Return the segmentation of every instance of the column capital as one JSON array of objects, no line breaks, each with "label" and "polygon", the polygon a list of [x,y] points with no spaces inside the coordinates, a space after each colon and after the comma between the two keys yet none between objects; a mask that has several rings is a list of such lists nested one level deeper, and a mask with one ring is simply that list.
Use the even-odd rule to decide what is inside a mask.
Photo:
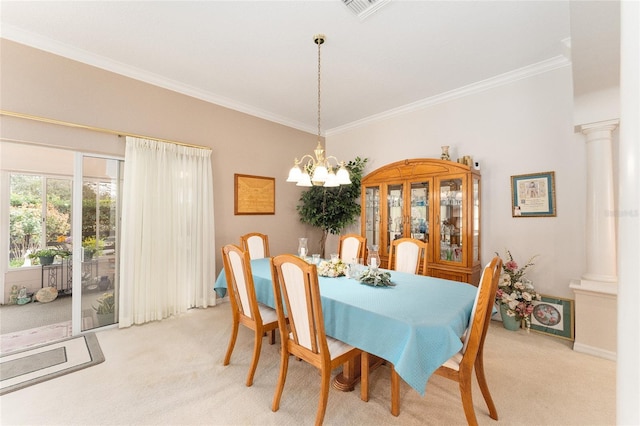
[{"label": "column capital", "polygon": [[619,124],[619,119],[612,119],[603,121],[584,124],[575,126],[575,130],[586,135],[595,132],[603,131],[607,131],[611,132],[617,128]]}]

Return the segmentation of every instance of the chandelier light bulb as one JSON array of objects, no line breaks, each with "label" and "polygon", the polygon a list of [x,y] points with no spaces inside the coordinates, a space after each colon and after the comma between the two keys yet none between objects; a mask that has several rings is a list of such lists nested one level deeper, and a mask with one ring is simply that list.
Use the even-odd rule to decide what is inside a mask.
[{"label": "chandelier light bulb", "polygon": [[323,186],[326,187],[336,187],[340,186],[340,184],[336,175],[331,168],[328,173],[327,178]]},{"label": "chandelier light bulb", "polygon": [[296,161],[294,165],[290,171],[287,179],[286,182],[293,182],[297,183],[299,181],[302,176],[302,172],[299,166],[298,165],[297,158]]},{"label": "chandelier light bulb", "polygon": [[338,184],[343,185],[347,185],[352,183],[350,179],[349,173],[344,164],[344,162],[342,162],[338,171],[336,175],[336,177]]},{"label": "chandelier light bulb", "polygon": [[296,185],[299,186],[305,187],[309,187],[313,186],[309,175],[307,172],[303,172],[301,176]]}]

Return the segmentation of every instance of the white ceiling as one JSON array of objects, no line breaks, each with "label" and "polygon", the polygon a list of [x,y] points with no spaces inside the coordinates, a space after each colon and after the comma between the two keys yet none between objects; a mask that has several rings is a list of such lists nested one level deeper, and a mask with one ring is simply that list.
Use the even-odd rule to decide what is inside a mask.
[{"label": "white ceiling", "polygon": [[317,129],[317,47],[313,41],[313,34],[324,33],[327,39],[322,48],[322,132],[336,130],[411,106],[421,105],[496,82],[568,64],[571,4],[564,1],[391,1],[363,21],[357,17],[339,0],[299,1],[57,1],[34,2],[3,0],[0,5],[2,37],[32,46],[202,99],[315,133]]}]

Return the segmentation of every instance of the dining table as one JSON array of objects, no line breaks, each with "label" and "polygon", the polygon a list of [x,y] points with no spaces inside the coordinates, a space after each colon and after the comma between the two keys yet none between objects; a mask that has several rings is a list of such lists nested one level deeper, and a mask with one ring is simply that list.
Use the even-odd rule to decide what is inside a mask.
[{"label": "dining table", "polygon": [[[462,348],[461,337],[467,328],[477,289],[472,284],[389,270],[393,287],[371,286],[349,277],[318,277],[326,334],[392,363],[399,376],[421,395],[425,394],[426,384],[433,372]],[[250,264],[258,301],[275,309],[270,258],[251,260]],[[225,296],[227,283],[223,269],[213,287],[220,298]],[[342,373],[346,382],[353,381],[360,368],[344,365]]]}]

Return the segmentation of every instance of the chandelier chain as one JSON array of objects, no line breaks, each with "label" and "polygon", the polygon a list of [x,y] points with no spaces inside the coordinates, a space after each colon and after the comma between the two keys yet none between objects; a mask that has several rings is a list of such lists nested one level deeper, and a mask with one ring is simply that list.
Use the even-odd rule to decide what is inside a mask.
[{"label": "chandelier chain", "polygon": [[318,46],[318,90],[317,112],[318,130],[318,140],[320,139],[321,133],[321,47],[322,41],[318,40],[317,44]]}]

